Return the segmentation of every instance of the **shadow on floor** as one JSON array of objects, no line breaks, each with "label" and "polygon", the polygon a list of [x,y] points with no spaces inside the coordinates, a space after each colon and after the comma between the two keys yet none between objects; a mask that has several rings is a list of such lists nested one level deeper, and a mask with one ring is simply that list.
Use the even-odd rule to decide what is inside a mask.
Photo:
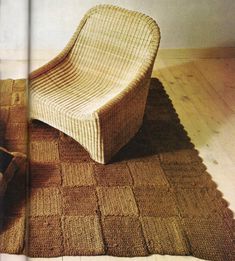
[{"label": "shadow on floor", "polygon": [[186,132],[181,124],[169,97],[166,93],[163,86],[159,80],[154,77],[151,81],[151,85],[147,101],[143,124],[139,131],[135,136],[116,156],[113,161],[129,160],[130,159],[142,158],[161,153],[175,151],[183,149],[189,149],[193,148],[193,145],[188,137]]}]

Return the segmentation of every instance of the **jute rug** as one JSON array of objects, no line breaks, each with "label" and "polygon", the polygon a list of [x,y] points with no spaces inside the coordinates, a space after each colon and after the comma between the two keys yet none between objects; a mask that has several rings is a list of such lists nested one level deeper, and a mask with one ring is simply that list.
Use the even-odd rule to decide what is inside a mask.
[{"label": "jute rug", "polygon": [[[161,84],[157,79],[153,79],[148,99],[144,123],[136,137],[116,156],[112,163],[104,166],[93,162],[83,148],[70,138],[51,127],[36,120],[29,125],[29,174],[27,179],[25,170],[19,171],[7,188],[0,240],[0,252],[5,253],[25,254],[35,257],[48,257],[68,255],[102,255],[125,256],[144,256],[152,254],[189,255],[210,260],[233,260],[233,223],[233,215],[211,178],[184,130],[170,101]],[[17,150],[23,152],[27,150],[27,126],[25,102],[25,80],[15,80],[1,81],[1,144],[11,151]]]}]

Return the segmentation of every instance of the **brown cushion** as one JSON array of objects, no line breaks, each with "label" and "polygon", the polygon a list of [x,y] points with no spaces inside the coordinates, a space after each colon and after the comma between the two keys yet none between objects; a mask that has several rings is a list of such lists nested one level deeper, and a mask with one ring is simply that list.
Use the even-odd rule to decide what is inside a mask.
[{"label": "brown cushion", "polygon": [[0,199],[2,199],[7,188],[7,185],[14,175],[22,166],[22,165],[26,164],[26,157],[24,154],[17,152],[10,152],[5,149],[1,147],[0,148]]},{"label": "brown cushion", "polygon": [[9,165],[11,161],[14,156],[11,154],[6,150],[0,147],[0,171],[2,174],[5,170],[6,172],[6,170]]}]

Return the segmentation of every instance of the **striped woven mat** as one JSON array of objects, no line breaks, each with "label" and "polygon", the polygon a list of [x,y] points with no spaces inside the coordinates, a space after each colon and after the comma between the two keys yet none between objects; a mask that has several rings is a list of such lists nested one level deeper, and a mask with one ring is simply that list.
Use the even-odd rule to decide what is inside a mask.
[{"label": "striped woven mat", "polygon": [[233,260],[233,215],[211,178],[184,130],[170,101],[161,84],[157,79],[152,79],[143,126],[136,136],[122,149],[111,163],[104,166],[92,161],[86,151],[75,141],[53,128],[39,121],[33,121],[27,127],[25,85],[25,80],[14,80],[1,81],[1,119],[1,145],[12,151],[29,152],[29,172],[22,170],[17,173],[8,187],[5,197],[4,213],[0,235],[0,253],[26,254],[33,257],[46,257],[70,255],[146,256],[152,254],[188,255],[211,260]]}]

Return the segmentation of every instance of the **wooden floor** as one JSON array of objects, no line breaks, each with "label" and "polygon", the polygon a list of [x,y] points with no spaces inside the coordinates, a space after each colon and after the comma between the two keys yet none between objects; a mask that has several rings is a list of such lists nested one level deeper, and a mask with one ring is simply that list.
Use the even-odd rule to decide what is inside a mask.
[{"label": "wooden floor", "polygon": [[[181,49],[180,56],[173,52],[169,55],[165,52],[159,55],[154,68],[153,77],[157,77],[162,83],[173,102],[175,108],[189,136],[199,152],[213,179],[217,184],[219,190],[223,193],[224,197],[228,202],[231,209],[235,212],[235,110],[235,58],[209,58],[208,52],[205,57],[186,50],[185,54]],[[89,261],[93,260],[104,261],[120,261],[124,260],[145,261],[163,261],[200,260],[196,258],[154,255],[149,257],[135,258],[93,257],[62,257],[50,259],[50,260],[67,261],[79,260],[80,261]],[[27,69],[26,62],[20,61],[1,61],[1,79],[25,77]],[[24,256],[0,255],[0,261],[17,260],[26,260]],[[33,69],[43,64],[46,61],[33,61]],[[27,260],[47,260],[37,258],[31,259]],[[220,52],[220,57],[223,57],[223,52]],[[210,57],[217,57],[213,53]]]}]

